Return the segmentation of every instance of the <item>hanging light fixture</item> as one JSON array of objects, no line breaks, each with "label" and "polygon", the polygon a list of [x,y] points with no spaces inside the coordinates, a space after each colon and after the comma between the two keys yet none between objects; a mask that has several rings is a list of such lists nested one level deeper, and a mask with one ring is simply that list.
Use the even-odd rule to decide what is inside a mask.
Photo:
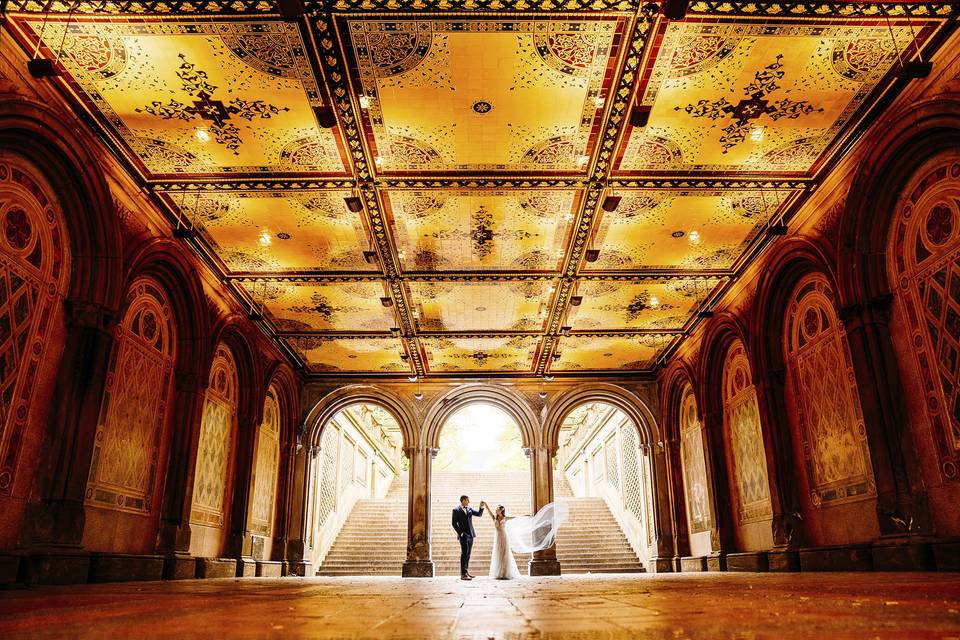
[{"label": "hanging light fixture", "polygon": [[685,18],[689,5],[689,0],[664,0],[661,5],[662,14],[669,20],[681,20]]},{"label": "hanging light fixture", "polygon": [[642,128],[647,126],[651,114],[652,108],[650,105],[643,105],[636,102],[631,109],[629,119],[630,125],[635,128]]},{"label": "hanging light fixture", "polygon": [[897,44],[895,35],[892,28],[889,15],[886,10],[881,7],[888,29],[893,47],[900,67],[900,76],[909,80],[927,78],[932,70],[932,61],[924,61],[920,49],[919,45],[916,40],[916,35],[913,29],[912,22],[907,16],[907,24],[910,30],[912,41],[915,45],[917,50],[917,59],[905,62]]},{"label": "hanging light fixture", "polygon": [[335,127],[337,123],[336,114],[332,104],[325,104],[313,108],[317,123],[322,128],[329,129]]},{"label": "hanging light fixture", "polygon": [[417,401],[421,401],[424,397],[422,393],[421,382],[418,376],[417,381],[417,391],[414,395],[414,397]]},{"label": "hanging light fixture", "polygon": [[275,0],[275,7],[283,19],[287,21],[293,21],[298,19],[304,15],[305,9],[302,0]]},{"label": "hanging light fixture", "polygon": [[[28,71],[33,77],[42,78],[58,76],[59,72],[54,61],[47,58],[40,58],[40,51],[49,15],[49,11],[52,0],[45,6],[45,13],[37,43],[32,59],[28,61],[27,65]],[[71,16],[80,0],[76,0],[71,6],[60,44],[55,54],[55,60],[58,61],[61,55],[67,32],[69,29]]]},{"label": "hanging light fixture", "polygon": [[548,395],[545,391],[544,386],[544,378],[542,378],[540,384],[540,390],[538,394],[538,396],[541,400],[546,399]]},{"label": "hanging light fixture", "polygon": [[344,198],[344,200],[348,210],[353,213],[358,213],[363,210],[362,201],[360,197],[355,194],[353,194]]}]

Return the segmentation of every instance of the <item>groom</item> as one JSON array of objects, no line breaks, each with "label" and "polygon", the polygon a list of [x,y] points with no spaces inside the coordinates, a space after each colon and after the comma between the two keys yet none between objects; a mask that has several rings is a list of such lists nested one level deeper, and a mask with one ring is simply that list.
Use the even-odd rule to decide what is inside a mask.
[{"label": "groom", "polygon": [[480,511],[475,511],[469,505],[469,497],[463,494],[460,498],[460,506],[453,509],[452,516],[452,525],[458,536],[461,548],[460,566],[461,580],[470,580],[474,578],[468,570],[473,541],[476,535],[472,520],[472,516],[482,516],[486,502],[480,501]]}]

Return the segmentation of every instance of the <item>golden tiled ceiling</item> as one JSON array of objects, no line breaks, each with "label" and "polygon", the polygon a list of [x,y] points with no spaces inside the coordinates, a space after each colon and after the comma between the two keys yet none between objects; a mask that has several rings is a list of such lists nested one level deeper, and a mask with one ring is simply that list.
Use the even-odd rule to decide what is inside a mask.
[{"label": "golden tiled ceiling", "polygon": [[567,323],[574,330],[659,330],[682,329],[689,319],[720,281],[716,279],[677,279],[664,281],[626,282],[611,280],[581,280],[577,287],[577,294],[583,298],[580,306],[571,307]]},{"label": "golden tiled ceiling", "polygon": [[424,337],[419,339],[424,351],[428,371],[436,373],[451,373],[472,371],[483,372],[495,372],[499,371],[525,373],[533,369],[534,359],[541,340],[536,336],[472,337],[451,336],[449,337]]},{"label": "golden tiled ceiling", "polygon": [[767,192],[760,190],[650,190],[619,192],[623,199],[614,213],[601,212],[592,246],[600,250],[599,260],[584,265],[584,271],[611,270],[694,269],[723,270],[732,268],[735,262],[793,192],[785,190]]},{"label": "golden tiled ceiling", "polygon": [[572,335],[561,337],[555,353],[560,355],[553,363],[551,370],[558,372],[571,372],[601,370],[632,371],[649,369],[654,364],[657,357],[670,342],[670,338],[662,336]]},{"label": "golden tiled ceiling", "polygon": [[541,331],[545,323],[555,283],[549,280],[528,281],[458,282],[415,281],[408,284],[410,295],[416,306],[414,312],[418,328],[424,331],[443,331],[452,332],[475,331]]},{"label": "golden tiled ceiling", "polygon": [[600,19],[395,20],[349,19],[346,30],[356,71],[356,89],[364,99],[364,122],[369,132],[368,142],[379,169],[384,173],[433,172],[534,172],[583,173],[595,145],[611,68],[615,63],[624,20],[607,17]]},{"label": "golden tiled ceiling", "polygon": [[286,336],[284,339],[306,364],[308,370],[315,373],[340,372],[410,373],[411,369],[400,357],[404,352],[404,345],[400,339],[390,338],[340,338],[312,336]]},{"label": "golden tiled ceiling", "polygon": [[280,190],[250,192],[220,191],[170,195],[173,202],[198,231],[202,233],[213,250],[231,272],[378,271],[378,267],[365,262],[363,252],[371,247],[370,235],[361,215],[349,211],[343,200],[351,191],[330,190],[301,191]]},{"label": "golden tiled ceiling", "polygon": [[[397,3],[381,0],[306,1],[304,17],[280,21],[272,3],[182,0],[176,7],[161,2],[49,5],[56,13],[45,19],[36,0],[11,0],[10,27],[28,56],[41,38],[40,54],[57,62],[59,77],[50,79],[87,118],[196,249],[305,373],[371,376],[651,372],[711,307],[789,218],[878,111],[878,96],[895,91],[896,51],[910,59],[922,43],[939,46],[952,9],[945,3],[762,3],[692,2],[686,19],[667,21],[653,4],[616,0],[492,4],[461,0]],[[647,126],[630,126],[633,104],[651,108]],[[337,126],[318,127],[328,106]]]},{"label": "golden tiled ceiling", "polygon": [[279,173],[345,174],[346,169],[335,132],[317,126],[312,108],[321,104],[321,94],[297,24],[263,21],[128,21],[97,17],[74,19],[67,30],[65,22],[34,19],[26,23],[34,35],[43,32],[44,43],[52,49],[64,41],[60,60],[86,103],[123,142],[147,176],[208,175],[265,175]]},{"label": "golden tiled ceiling", "polygon": [[396,325],[395,315],[392,309],[383,306],[380,299],[386,296],[386,288],[382,283],[365,281],[336,283],[301,281],[243,281],[243,286],[257,305],[262,305],[266,314],[277,329],[282,332],[319,331],[344,332],[386,332]]},{"label": "golden tiled ceiling", "polygon": [[402,268],[406,271],[556,271],[560,269],[579,199],[576,190],[494,190],[460,189],[451,191],[429,190],[393,190],[384,196],[392,214],[391,225]]},{"label": "golden tiled ceiling", "polygon": [[630,130],[618,169],[624,172],[667,172],[741,174],[745,172],[806,174],[816,169],[825,152],[838,137],[846,134],[879,81],[897,64],[897,51],[906,51],[918,30],[900,21],[871,21],[799,23],[792,20],[695,20],[661,23],[659,49],[646,70],[640,103],[653,107],[647,127]]}]

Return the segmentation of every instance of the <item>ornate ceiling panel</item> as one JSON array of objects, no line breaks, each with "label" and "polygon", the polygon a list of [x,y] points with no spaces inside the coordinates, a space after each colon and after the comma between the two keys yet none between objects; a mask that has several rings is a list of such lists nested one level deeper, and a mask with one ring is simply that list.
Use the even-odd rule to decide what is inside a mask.
[{"label": "ornate ceiling panel", "polygon": [[412,368],[399,357],[405,352],[401,339],[389,338],[357,338],[306,336],[284,336],[284,340],[306,364],[309,371],[316,373],[340,372],[349,373],[367,372],[384,373],[410,373]]},{"label": "ornate ceiling panel", "polygon": [[690,318],[720,281],[716,279],[677,279],[673,280],[629,283],[605,280],[581,280],[577,286],[577,294],[583,297],[581,306],[571,307],[567,323],[574,330],[681,330]]},{"label": "ornate ceiling panel", "polygon": [[624,172],[663,173],[776,173],[806,175],[816,170],[833,142],[846,135],[879,83],[897,63],[897,52],[908,51],[916,35],[925,40],[932,31],[915,22],[913,28],[901,21],[843,22],[827,20],[812,22],[770,19],[761,22],[739,19],[691,18],[683,22],[661,22],[657,55],[652,57],[644,73],[640,103],[653,107],[647,127],[630,131],[617,170]]},{"label": "ornate ceiling panel", "polygon": [[600,128],[605,96],[609,90],[624,28],[624,18],[594,19],[399,20],[349,19],[343,37],[348,39],[356,90],[363,98],[361,105],[367,141],[381,173],[494,172],[585,173]]},{"label": "ornate ceiling panel", "polygon": [[304,191],[294,190],[248,192],[222,191],[170,194],[171,200],[203,236],[230,272],[248,272],[294,273],[308,271],[379,271],[378,267],[365,262],[363,252],[371,248],[370,235],[361,215],[348,210],[343,199],[352,192],[333,190]]},{"label": "ornate ceiling panel", "polygon": [[552,364],[551,371],[562,372],[571,372],[601,370],[634,371],[650,369],[658,356],[669,342],[669,337],[663,336],[575,335],[560,337],[558,346],[553,355],[561,354]]},{"label": "ornate ceiling panel", "polygon": [[796,192],[748,190],[739,191],[698,189],[694,190],[655,190],[618,192],[624,199],[614,213],[602,213],[596,225],[593,247],[600,250],[599,260],[584,265],[584,271],[610,270],[695,269],[720,270],[731,269],[738,258],[780,209],[782,204]]},{"label": "ornate ceiling panel", "polygon": [[460,189],[451,191],[428,190],[391,190],[384,198],[390,204],[392,229],[402,267],[406,271],[558,271],[561,267],[578,202],[578,192],[574,190],[497,190]]},{"label": "ornate ceiling panel", "polygon": [[415,281],[407,285],[414,306],[418,329],[428,332],[501,331],[543,331],[555,283],[550,281],[537,280],[533,281],[430,282]]},{"label": "ornate ceiling panel", "polygon": [[429,372],[442,373],[471,372],[513,372],[522,373],[531,371],[540,340],[537,336],[478,337],[459,336],[420,337]]},{"label": "ornate ceiling panel", "polygon": [[[894,84],[898,53],[908,60],[924,45],[926,59],[945,43],[960,14],[957,3],[692,1],[686,19],[667,22],[654,4],[627,0],[421,0],[305,0],[303,17],[280,21],[273,2],[208,0],[82,2],[14,0],[7,26],[30,57],[40,41],[40,55],[57,62],[53,83],[168,213],[174,226],[305,372],[321,375],[374,376],[652,372],[775,236],[766,229],[790,223],[792,214],[904,83]],[[633,103],[652,108],[646,127],[629,126]],[[316,114],[331,107],[337,126],[319,129]],[[603,210],[607,194],[622,198],[612,212]],[[343,199],[357,195],[352,213]]]},{"label": "ornate ceiling panel", "polygon": [[335,132],[317,127],[312,108],[322,103],[322,97],[296,23],[249,21],[225,22],[97,18],[72,19],[68,30],[65,22],[33,19],[25,23],[33,38],[40,36],[48,49],[57,49],[63,41],[61,60],[74,90],[114,136],[118,137],[144,176],[253,175],[313,173],[344,174],[347,170]]},{"label": "ornate ceiling panel", "polygon": [[348,282],[342,283],[299,281],[243,281],[242,284],[256,304],[260,305],[277,330],[281,332],[318,331],[347,332],[386,332],[396,325],[396,319],[392,309],[383,306],[380,299],[387,296],[386,288],[381,282]]}]

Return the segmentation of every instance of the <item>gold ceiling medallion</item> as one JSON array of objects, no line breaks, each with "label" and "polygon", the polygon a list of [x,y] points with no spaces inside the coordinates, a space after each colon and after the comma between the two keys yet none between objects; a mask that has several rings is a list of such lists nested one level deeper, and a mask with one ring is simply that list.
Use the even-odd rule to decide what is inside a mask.
[{"label": "gold ceiling medallion", "polygon": [[472,108],[475,113],[483,115],[488,113],[492,111],[493,107],[491,103],[485,100],[479,100],[473,103]]}]

